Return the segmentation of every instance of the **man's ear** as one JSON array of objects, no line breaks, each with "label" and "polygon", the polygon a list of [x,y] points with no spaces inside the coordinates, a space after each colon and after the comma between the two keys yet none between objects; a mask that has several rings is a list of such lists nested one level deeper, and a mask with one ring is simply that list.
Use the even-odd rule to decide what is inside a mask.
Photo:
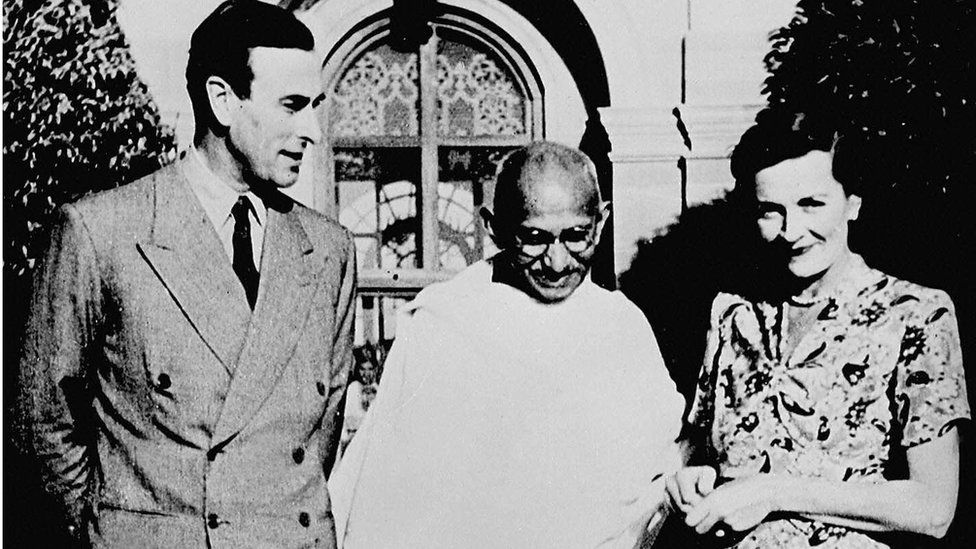
[{"label": "man's ear", "polygon": [[847,221],[854,221],[858,219],[860,209],[862,205],[862,197],[856,194],[852,194],[848,196]]},{"label": "man's ear", "polygon": [[599,212],[597,218],[595,243],[599,244],[601,238],[604,225],[611,213],[611,201],[601,201],[599,205]]},{"label": "man's ear", "polygon": [[224,79],[217,76],[210,76],[205,83],[209,104],[215,120],[223,127],[228,127],[231,123],[233,111],[237,108],[239,99],[229,84]]},{"label": "man's ear", "polygon": [[496,231],[494,214],[486,207],[484,206],[480,208],[479,213],[487,232],[492,239],[497,242],[497,238],[495,232]]}]

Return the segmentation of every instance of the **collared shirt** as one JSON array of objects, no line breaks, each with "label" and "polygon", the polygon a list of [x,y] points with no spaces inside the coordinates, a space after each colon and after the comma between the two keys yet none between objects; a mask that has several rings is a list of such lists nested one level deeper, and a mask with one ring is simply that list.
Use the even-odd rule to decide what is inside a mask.
[{"label": "collared shirt", "polygon": [[[229,259],[233,262],[233,247],[232,240],[235,223],[230,211],[242,194],[232,188],[209,169],[199,151],[195,147],[188,152],[189,157],[185,165],[185,174],[193,191],[213,225]],[[250,200],[253,207],[249,212],[251,241],[255,268],[260,272],[264,237],[267,215],[267,209],[262,200],[251,191],[243,194]]]}]

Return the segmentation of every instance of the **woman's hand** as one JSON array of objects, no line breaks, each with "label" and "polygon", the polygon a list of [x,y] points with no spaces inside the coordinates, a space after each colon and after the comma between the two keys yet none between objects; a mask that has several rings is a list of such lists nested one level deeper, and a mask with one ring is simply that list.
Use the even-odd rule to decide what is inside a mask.
[{"label": "woman's hand", "polygon": [[711,531],[716,525],[724,524],[733,530],[739,532],[751,529],[763,521],[775,508],[774,501],[778,491],[784,487],[778,487],[777,476],[761,474],[736,480],[723,484],[712,491],[686,511],[685,523],[701,534]]},{"label": "woman's hand", "polygon": [[696,466],[683,468],[673,475],[669,476],[666,481],[666,489],[675,507],[684,513],[688,513],[708,495],[712,492],[717,475],[714,468],[705,466]]},{"label": "woman's hand", "polygon": [[685,523],[700,533],[706,533],[721,525],[715,532],[717,538],[731,534],[726,528],[739,532],[749,530],[765,520],[770,513],[787,513],[847,528],[869,531],[905,531],[936,537],[944,536],[954,516],[959,484],[959,439],[956,428],[952,427],[941,436],[906,450],[909,478],[879,482],[848,482],[791,476],[786,474],[760,474],[731,481],[714,488],[715,471],[707,467],[691,467],[682,470],[666,481],[666,488],[677,508],[685,513]]}]

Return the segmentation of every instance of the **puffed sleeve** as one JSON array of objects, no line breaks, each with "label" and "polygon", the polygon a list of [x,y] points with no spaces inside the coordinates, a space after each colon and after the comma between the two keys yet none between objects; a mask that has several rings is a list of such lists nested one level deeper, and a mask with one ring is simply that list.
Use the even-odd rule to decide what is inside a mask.
[{"label": "puffed sleeve", "polygon": [[929,290],[919,296],[906,320],[902,338],[896,373],[895,399],[898,413],[897,418],[902,430],[902,446],[912,447],[929,441],[939,436],[955,421],[970,418],[959,336],[955,312],[952,302],[944,292]]}]

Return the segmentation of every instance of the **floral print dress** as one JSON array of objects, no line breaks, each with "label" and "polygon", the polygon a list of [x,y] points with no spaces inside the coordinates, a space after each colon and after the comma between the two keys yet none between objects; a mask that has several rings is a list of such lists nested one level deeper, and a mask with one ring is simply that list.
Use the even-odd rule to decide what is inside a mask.
[{"label": "floral print dress", "polygon": [[[946,430],[956,420],[970,417],[954,306],[945,293],[893,278],[869,267],[856,255],[834,290],[811,305],[820,309],[812,326],[788,356],[783,353],[791,304],[752,302],[735,295],[719,294],[713,303],[707,351],[689,421],[708,438],[706,449],[717,465],[720,478],[735,478],[764,472],[837,481],[878,483],[890,478],[905,478],[904,450],[928,442]],[[798,518],[763,522],[735,546],[740,548],[791,547],[852,548],[887,546],[858,531]]]}]

